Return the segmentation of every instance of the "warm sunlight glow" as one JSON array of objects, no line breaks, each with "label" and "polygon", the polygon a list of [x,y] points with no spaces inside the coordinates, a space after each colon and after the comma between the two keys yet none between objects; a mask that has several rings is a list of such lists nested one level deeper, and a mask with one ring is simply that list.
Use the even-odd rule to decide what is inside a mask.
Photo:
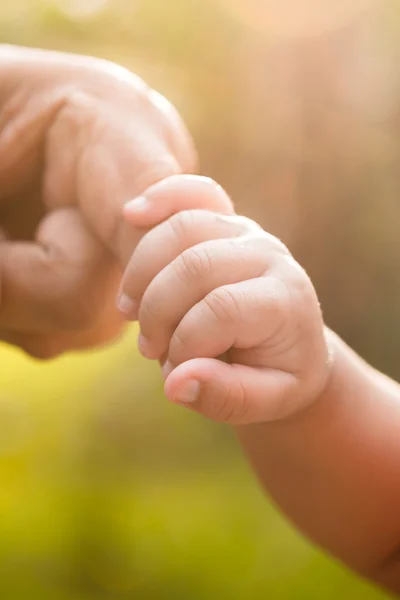
[{"label": "warm sunlight glow", "polygon": [[246,25],[256,29],[265,31],[274,36],[296,38],[316,35],[338,28],[371,5],[374,0],[248,0],[219,0],[226,10],[234,17]]},{"label": "warm sunlight glow", "polygon": [[55,3],[60,9],[64,13],[69,17],[73,19],[85,19],[94,16],[103,10],[109,2],[109,0],[54,0]]}]

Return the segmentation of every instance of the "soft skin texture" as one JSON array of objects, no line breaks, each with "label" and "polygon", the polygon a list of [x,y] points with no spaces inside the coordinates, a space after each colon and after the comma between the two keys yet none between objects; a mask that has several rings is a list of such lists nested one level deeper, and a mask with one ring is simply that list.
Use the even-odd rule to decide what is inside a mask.
[{"label": "soft skin texture", "polygon": [[[306,535],[359,573],[396,592],[400,592],[400,387],[361,360],[334,334],[324,326],[319,305],[311,282],[281,242],[247,219],[234,215],[231,209],[215,204],[215,212],[209,210],[222,191],[208,180],[185,179],[176,178],[151,187],[140,200],[125,206],[126,220],[136,227],[149,227],[163,221],[146,234],[134,252],[123,279],[120,306],[126,317],[139,320],[141,331],[139,346],[146,357],[160,360],[166,380],[165,391],[169,400],[215,420],[232,424],[236,429],[245,451],[266,490],[285,513]],[[187,202],[187,210],[166,219],[168,208],[172,212],[183,195]],[[166,210],[161,216],[159,206]]]},{"label": "soft skin texture", "polygon": [[123,219],[123,203],[137,196],[150,185],[176,173],[193,171],[196,161],[192,143],[182,121],[169,103],[127,70],[109,62],[85,57],[0,45],[0,224],[3,240],[0,245],[0,339],[18,346],[38,358],[49,358],[62,352],[102,344],[114,338],[122,328],[123,320],[114,305],[122,270],[142,233],[128,229]]}]

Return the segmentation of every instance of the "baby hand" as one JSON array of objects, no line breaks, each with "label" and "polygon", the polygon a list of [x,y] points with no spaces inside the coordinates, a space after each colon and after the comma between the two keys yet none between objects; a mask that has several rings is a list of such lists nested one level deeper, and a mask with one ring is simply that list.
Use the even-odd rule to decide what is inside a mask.
[{"label": "baby hand", "polygon": [[283,244],[251,220],[235,215],[223,215],[213,211],[231,212],[224,193],[212,181],[201,178],[177,176],[153,186],[136,206],[127,207],[125,216],[136,225],[149,226],[166,217],[165,211],[175,212],[177,199],[180,207],[185,203],[190,209],[177,213],[148,232],[137,246],[123,277],[120,307],[127,317],[139,320],[141,331],[139,346],[143,355],[151,359],[159,359],[164,369],[166,395],[172,402],[189,407],[210,418],[238,425],[282,419],[300,411],[317,399],[326,385],[330,368],[329,355],[320,307],[311,281]]}]

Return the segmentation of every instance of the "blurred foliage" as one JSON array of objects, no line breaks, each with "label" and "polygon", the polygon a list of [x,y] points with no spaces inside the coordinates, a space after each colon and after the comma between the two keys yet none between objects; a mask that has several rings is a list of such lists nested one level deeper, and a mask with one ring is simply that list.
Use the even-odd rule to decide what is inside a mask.
[{"label": "blurred foliage", "polygon": [[[260,220],[266,228],[283,238],[310,272],[320,294],[328,322],[373,364],[398,378],[397,358],[400,348],[399,200],[400,12],[396,1],[352,0],[309,2],[288,0],[15,0],[0,3],[0,41],[97,55],[124,63],[169,97],[185,116],[201,153],[202,171],[218,179],[232,194],[240,211]],[[229,430],[171,406],[163,400],[161,378],[156,367],[138,358],[134,331],[114,348],[38,365],[13,350],[1,349],[0,406],[0,596],[8,600],[175,599],[313,599],[372,600],[384,597],[315,551],[290,528],[261,494]]]}]

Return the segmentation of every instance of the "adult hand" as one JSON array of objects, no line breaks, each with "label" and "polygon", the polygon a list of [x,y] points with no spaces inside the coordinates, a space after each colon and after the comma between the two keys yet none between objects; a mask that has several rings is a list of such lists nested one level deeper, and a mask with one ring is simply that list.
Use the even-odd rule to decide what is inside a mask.
[{"label": "adult hand", "polygon": [[0,223],[3,238],[0,244],[0,339],[18,346],[37,358],[49,358],[63,352],[102,344],[117,336],[124,321],[114,306],[121,273],[141,235],[123,222],[123,205],[149,186],[171,175],[194,171],[195,153],[186,129],[176,112],[167,101],[124,68],[102,60],[51,52],[2,46],[0,50]]}]

